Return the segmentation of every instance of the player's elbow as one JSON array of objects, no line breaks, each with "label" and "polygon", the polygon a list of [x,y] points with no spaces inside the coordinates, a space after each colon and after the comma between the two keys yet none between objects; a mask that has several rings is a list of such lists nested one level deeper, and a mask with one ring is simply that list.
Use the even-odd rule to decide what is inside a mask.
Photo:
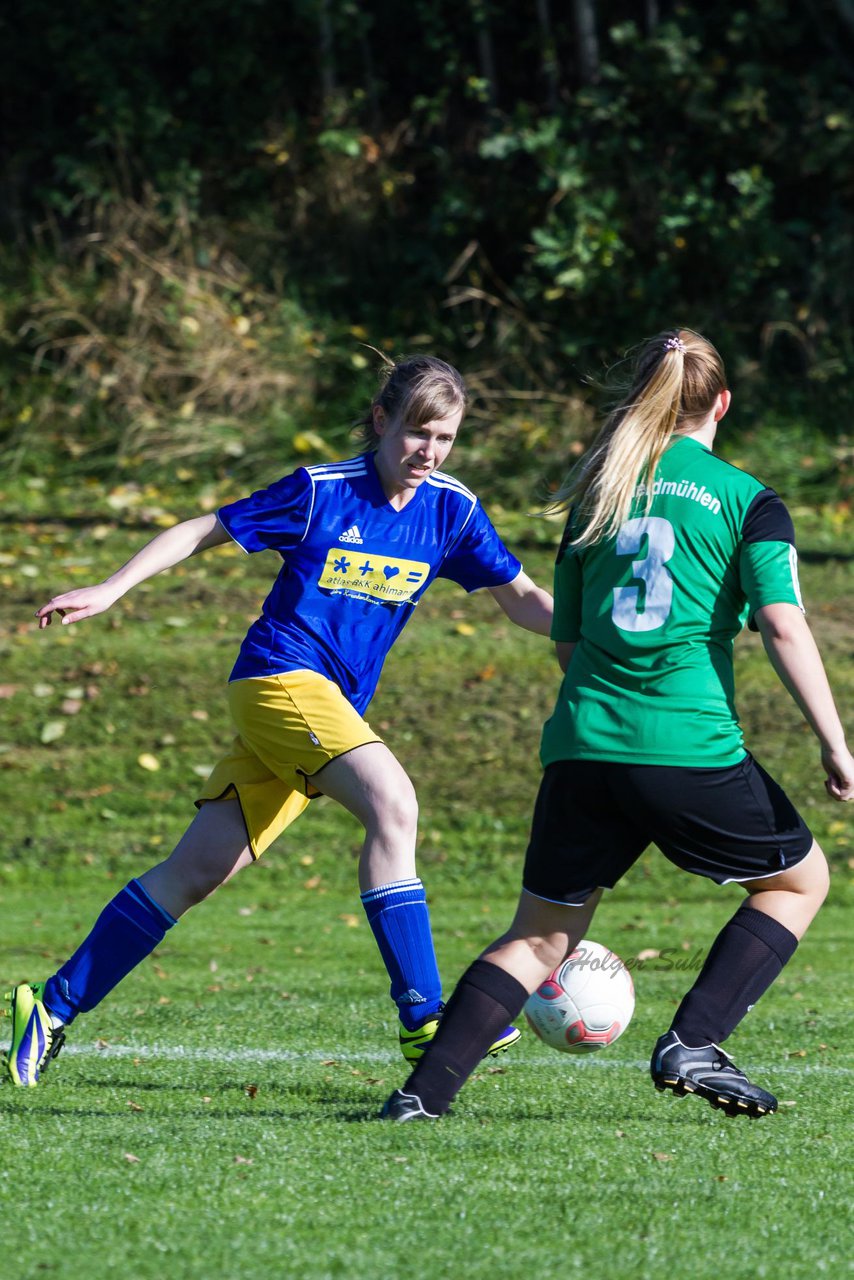
[{"label": "player's elbow", "polygon": [[755,614],[755,622],[764,642],[773,646],[789,644],[798,640],[808,628],[803,612],[796,604],[781,603],[761,607]]}]

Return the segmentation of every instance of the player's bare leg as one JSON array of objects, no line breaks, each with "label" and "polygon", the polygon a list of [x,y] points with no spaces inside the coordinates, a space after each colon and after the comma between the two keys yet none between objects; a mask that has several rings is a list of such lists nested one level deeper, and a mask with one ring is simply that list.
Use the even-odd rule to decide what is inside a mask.
[{"label": "player's bare leg", "polygon": [[750,906],[770,916],[786,928],[800,941],[826,898],[829,886],[829,871],[825,855],[816,841],[804,859],[794,867],[771,877],[744,883],[742,887],[748,892]]},{"label": "player's bare leg", "polygon": [[176,919],[191,907],[199,903],[253,860],[245,824],[239,802],[233,796],[222,800],[205,802],[169,857],[140,876],[138,881],[155,902]]},{"label": "player's bare leg", "polygon": [[514,977],[530,994],[563,959],[571,953],[586,934],[602,895],[602,889],[597,889],[583,904],[574,906],[546,901],[523,890],[510,929],[482,952],[481,959],[496,965]]},{"label": "player's bare leg", "polygon": [[413,784],[395,756],[383,743],[373,742],[356,748],[333,760],[309,780],[319,791],[337,801],[357,818],[366,831],[359,867],[359,884],[362,892],[393,881],[416,877],[415,852],[418,817],[418,805]]}]

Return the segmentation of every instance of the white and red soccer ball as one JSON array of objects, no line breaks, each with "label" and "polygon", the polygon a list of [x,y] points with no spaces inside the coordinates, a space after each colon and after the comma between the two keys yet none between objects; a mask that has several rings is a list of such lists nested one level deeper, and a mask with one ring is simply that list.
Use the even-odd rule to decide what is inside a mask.
[{"label": "white and red soccer ball", "polygon": [[544,1043],[563,1052],[582,1053],[597,1051],[615,1042],[628,1025],[634,1012],[635,998],[631,974],[618,956],[600,944],[589,940],[582,940],[568,958],[559,965],[528,999],[524,1008],[526,1018],[533,1031]]}]

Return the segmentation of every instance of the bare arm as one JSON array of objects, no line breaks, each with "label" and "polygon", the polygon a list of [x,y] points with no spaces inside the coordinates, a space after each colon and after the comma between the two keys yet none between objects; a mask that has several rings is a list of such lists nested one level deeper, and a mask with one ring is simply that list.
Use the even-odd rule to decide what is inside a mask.
[{"label": "bare arm", "polygon": [[510,620],[520,627],[545,636],[549,636],[553,609],[553,600],[551,594],[539,587],[522,570],[512,582],[498,587],[489,588],[490,593]]},{"label": "bare arm", "polygon": [[63,624],[69,624],[105,611],[130,589],[141,582],[203,550],[229,541],[229,536],[215,514],[211,513],[182,522],[158,534],[117,571],[98,585],[77,588],[54,597],[36,612],[40,630],[50,625],[53,612],[57,613]]},{"label": "bare arm", "polygon": [[854,800],[854,760],[847,746],[843,729],[819,652],[809,627],[799,608],[791,604],[780,603],[765,606],[757,610],[755,617],[769,659],[781,681],[800,709],[820,743],[822,763],[828,774],[825,785],[829,795],[838,800]]}]

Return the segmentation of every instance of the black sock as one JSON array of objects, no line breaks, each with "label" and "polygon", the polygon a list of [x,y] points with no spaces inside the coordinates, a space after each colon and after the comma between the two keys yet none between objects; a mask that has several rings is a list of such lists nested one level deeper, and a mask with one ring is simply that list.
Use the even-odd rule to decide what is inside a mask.
[{"label": "black sock", "polygon": [[744,904],[724,927],[713,944],[698,978],[679,1006],[671,1026],[684,1044],[694,1048],[709,1043],[721,1044],[771,985],[797,948],[798,940],[790,931],[766,913]]},{"label": "black sock", "polygon": [[479,959],[472,964],[460,980],[442,1016],[436,1036],[402,1089],[417,1095],[427,1112],[444,1115],[454,1097],[499,1035],[519,1013],[528,996],[525,987],[504,970],[492,963]]}]

